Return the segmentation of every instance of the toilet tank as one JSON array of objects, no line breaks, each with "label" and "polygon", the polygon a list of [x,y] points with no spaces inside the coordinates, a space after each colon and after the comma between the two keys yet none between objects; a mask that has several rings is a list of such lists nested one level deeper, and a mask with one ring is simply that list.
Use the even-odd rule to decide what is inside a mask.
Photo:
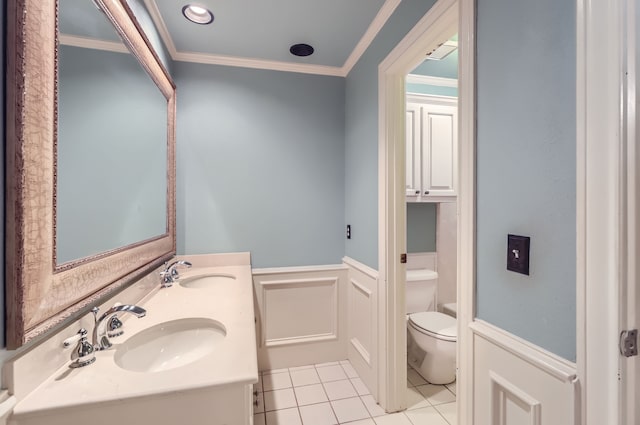
[{"label": "toilet tank", "polygon": [[427,269],[406,270],[406,314],[428,311],[436,311],[437,301],[437,281],[438,275],[435,271]]}]

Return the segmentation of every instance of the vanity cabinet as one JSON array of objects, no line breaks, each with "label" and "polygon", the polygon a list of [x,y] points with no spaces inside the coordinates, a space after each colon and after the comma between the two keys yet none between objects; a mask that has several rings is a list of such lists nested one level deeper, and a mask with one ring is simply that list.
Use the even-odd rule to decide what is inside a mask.
[{"label": "vanity cabinet", "polygon": [[455,99],[440,98],[428,96],[408,96],[407,100],[406,115],[406,198],[408,202],[439,202],[454,201],[457,193],[458,122],[457,117],[457,103]]}]

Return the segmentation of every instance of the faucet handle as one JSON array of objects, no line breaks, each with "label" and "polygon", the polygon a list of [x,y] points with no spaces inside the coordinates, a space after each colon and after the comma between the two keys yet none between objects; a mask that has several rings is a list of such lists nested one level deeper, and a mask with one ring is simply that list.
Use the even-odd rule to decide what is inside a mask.
[{"label": "faucet handle", "polygon": [[93,345],[87,341],[87,335],[88,333],[86,329],[81,328],[76,335],[73,336],[64,340],[63,345],[66,348],[77,342],[78,344],[76,350],[72,353],[71,358],[74,361],[68,366],[71,368],[77,368],[89,365],[95,361],[95,349]]}]

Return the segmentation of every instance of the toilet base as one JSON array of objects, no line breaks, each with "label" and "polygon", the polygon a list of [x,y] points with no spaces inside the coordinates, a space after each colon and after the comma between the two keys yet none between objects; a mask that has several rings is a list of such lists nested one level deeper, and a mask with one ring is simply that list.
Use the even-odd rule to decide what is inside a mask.
[{"label": "toilet base", "polygon": [[428,353],[425,353],[421,361],[414,359],[414,363],[410,365],[430,384],[442,385],[451,383],[456,380],[456,369],[455,360],[443,359],[438,356],[434,356]]}]

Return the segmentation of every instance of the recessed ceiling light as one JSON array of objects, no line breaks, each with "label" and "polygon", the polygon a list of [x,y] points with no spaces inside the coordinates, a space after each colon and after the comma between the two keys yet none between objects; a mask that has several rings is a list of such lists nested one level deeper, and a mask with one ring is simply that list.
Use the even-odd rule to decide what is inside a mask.
[{"label": "recessed ceiling light", "polygon": [[183,15],[190,21],[199,24],[203,25],[210,24],[214,19],[212,12],[205,7],[197,4],[188,4],[183,7],[182,10]]},{"label": "recessed ceiling light", "polygon": [[295,44],[290,47],[290,53],[296,56],[304,57],[309,56],[314,53],[314,48],[311,46],[307,44]]}]

